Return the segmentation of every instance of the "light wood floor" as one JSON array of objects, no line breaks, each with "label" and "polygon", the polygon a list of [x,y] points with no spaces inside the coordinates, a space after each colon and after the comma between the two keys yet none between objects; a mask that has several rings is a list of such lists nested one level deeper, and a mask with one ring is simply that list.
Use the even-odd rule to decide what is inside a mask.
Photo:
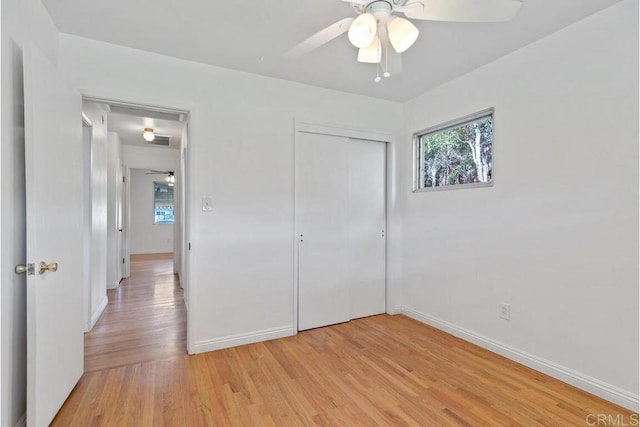
[{"label": "light wood floor", "polygon": [[[287,425],[360,426],[387,425],[438,426],[457,425],[480,426],[507,425],[584,426],[588,414],[610,414],[622,422],[632,420],[630,412],[558,381],[406,317],[381,315],[299,333],[297,336],[192,356],[184,356],[184,307],[178,303],[179,289],[172,278],[164,277],[169,270],[166,261],[141,260],[132,270],[132,280],[121,289],[118,304],[129,308],[106,313],[98,330],[88,335],[87,371],[52,424],[62,426],[260,426]],[[130,343],[146,356],[137,357],[137,351],[127,348],[127,339],[117,341],[118,331],[132,337]],[[138,316],[149,319],[149,342],[143,331]],[[142,276],[157,275],[158,281],[138,279],[137,270]],[[108,343],[117,343],[113,350]]]},{"label": "light wood floor", "polygon": [[85,372],[89,372],[182,355],[186,355],[186,312],[183,297],[183,291],[179,285],[177,276],[173,274],[173,261],[172,254],[154,254],[152,255],[131,255],[131,278],[124,279],[117,290],[109,290],[107,294],[109,302],[107,308],[90,333],[85,335]]}]

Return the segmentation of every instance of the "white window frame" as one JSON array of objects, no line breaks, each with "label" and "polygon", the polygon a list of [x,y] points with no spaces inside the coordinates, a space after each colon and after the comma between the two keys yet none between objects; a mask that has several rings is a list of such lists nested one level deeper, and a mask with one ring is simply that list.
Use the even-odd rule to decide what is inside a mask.
[{"label": "white window frame", "polygon": [[[418,131],[413,134],[413,181],[412,192],[425,192],[486,187],[493,187],[495,178],[495,108],[492,107],[487,109],[431,127]],[[487,116],[491,116],[493,125],[492,158],[491,180],[488,182],[480,182],[440,186],[436,187],[422,187],[421,182],[424,182],[424,156],[422,144],[420,142],[420,138],[427,135],[454,128],[470,123]]]}]

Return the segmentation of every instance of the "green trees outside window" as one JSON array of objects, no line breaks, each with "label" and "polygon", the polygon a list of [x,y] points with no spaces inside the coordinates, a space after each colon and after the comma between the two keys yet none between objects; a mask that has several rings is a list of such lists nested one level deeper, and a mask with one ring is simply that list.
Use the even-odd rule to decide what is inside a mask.
[{"label": "green trees outside window", "polygon": [[417,144],[416,150],[418,171],[417,176],[416,189],[426,189],[467,184],[488,184],[492,183],[493,157],[493,110],[480,116],[464,119],[459,122],[423,132],[415,135]]}]

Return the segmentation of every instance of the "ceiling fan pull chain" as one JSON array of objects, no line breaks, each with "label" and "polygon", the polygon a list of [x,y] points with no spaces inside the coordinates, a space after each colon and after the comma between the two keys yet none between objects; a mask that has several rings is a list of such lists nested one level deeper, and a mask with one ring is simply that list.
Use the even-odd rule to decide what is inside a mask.
[{"label": "ceiling fan pull chain", "polygon": [[385,44],[385,69],[383,75],[385,78],[390,76],[388,65],[389,49],[389,44],[388,39]]}]

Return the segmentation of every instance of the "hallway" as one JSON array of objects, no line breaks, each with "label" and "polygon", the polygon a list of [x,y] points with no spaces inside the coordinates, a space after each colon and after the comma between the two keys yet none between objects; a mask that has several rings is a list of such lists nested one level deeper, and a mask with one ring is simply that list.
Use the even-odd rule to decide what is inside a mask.
[{"label": "hallway", "polygon": [[109,302],[107,308],[90,333],[85,334],[85,373],[155,360],[165,359],[186,354],[186,312],[183,295],[177,276],[173,274],[173,254],[152,254],[150,255],[131,255],[131,276],[123,280],[119,289],[107,291]]}]

